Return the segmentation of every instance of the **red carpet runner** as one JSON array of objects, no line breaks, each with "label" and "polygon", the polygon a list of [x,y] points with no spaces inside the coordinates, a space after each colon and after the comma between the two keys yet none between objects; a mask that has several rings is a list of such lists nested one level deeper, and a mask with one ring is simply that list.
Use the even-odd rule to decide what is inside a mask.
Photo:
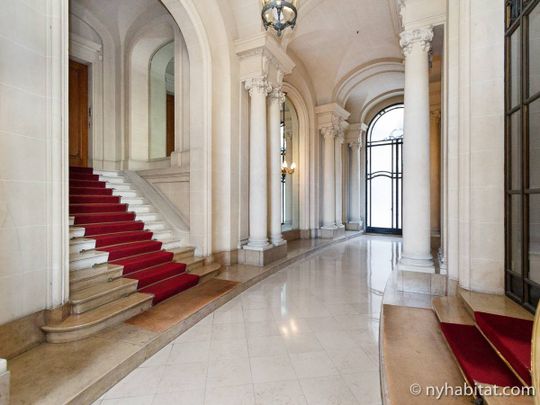
[{"label": "red carpet runner", "polygon": [[526,384],[530,386],[532,384],[531,371],[531,345],[533,330],[533,321],[504,316],[482,312],[475,312],[475,318],[478,327],[496,349],[507,361],[513,369]]},{"label": "red carpet runner", "polygon": [[99,176],[94,174],[92,168],[70,167],[70,213],[75,219],[75,226],[85,228],[85,238],[96,239],[96,250],[110,253],[108,259],[110,263],[124,266],[123,271],[124,277],[138,280],[138,291],[146,293],[154,294],[153,305],[158,303],[195,285],[199,282],[199,276],[186,273],[186,264],[173,262],[174,254],[162,249],[162,242],[152,240],[153,233],[144,229],[144,222],[136,220],[136,214],[128,211],[128,204],[121,204],[121,198],[113,195],[113,190],[106,187],[106,183],[99,180]]}]

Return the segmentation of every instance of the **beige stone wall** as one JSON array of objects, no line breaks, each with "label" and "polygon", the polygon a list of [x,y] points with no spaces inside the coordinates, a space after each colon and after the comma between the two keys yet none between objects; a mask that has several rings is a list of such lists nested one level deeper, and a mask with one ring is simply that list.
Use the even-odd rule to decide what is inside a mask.
[{"label": "beige stone wall", "polygon": [[450,278],[458,279],[462,287],[478,291],[500,293],[504,292],[504,23],[504,0],[490,1],[461,0],[449,3],[448,48],[448,94],[446,100],[448,107],[448,210],[449,224],[447,254]]},{"label": "beige stone wall", "polygon": [[[62,176],[58,166],[60,159],[56,152],[62,150],[60,121],[62,112],[57,109],[59,98],[51,100],[51,85],[56,84],[59,89],[62,83],[58,76],[53,76],[59,63],[55,67],[47,63],[50,53],[57,50],[57,26],[50,27],[51,19],[47,16],[51,14],[59,21],[61,17],[48,1],[34,1],[4,0],[1,5],[0,30],[0,180],[0,324],[16,319],[58,303],[62,298],[62,273],[63,265],[61,234],[67,232],[67,213],[65,218],[65,232],[60,212],[65,203],[61,198]],[[60,53],[53,55],[59,61]]]}]

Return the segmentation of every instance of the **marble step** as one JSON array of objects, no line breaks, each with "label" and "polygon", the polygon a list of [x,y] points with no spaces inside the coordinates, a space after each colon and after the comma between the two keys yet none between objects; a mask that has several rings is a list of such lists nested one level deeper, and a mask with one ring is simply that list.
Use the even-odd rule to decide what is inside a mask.
[{"label": "marble step", "polygon": [[148,230],[153,232],[158,231],[165,231],[167,228],[165,222],[161,221],[150,221],[146,222],[145,220],[145,230]]},{"label": "marble step", "polygon": [[119,278],[112,281],[96,284],[71,294],[70,298],[72,314],[81,314],[94,309],[100,306],[114,301],[118,299],[129,295],[137,290],[138,281],[136,280],[125,278]]},{"label": "marble step", "polygon": [[123,173],[121,171],[109,170],[102,170],[94,169],[92,173],[100,176],[111,177],[118,177],[123,176]]},{"label": "marble step", "polygon": [[161,215],[155,212],[141,212],[136,214],[136,220],[145,222],[145,224],[148,222],[153,222],[161,220]]},{"label": "marble step", "polygon": [[106,263],[94,267],[70,272],[70,292],[73,293],[100,283],[111,281],[121,277],[122,275],[123,266]]},{"label": "marble step", "polygon": [[188,273],[198,275],[200,278],[200,283],[204,282],[208,280],[217,276],[221,271],[221,265],[218,263],[211,263],[211,264],[188,269]]},{"label": "marble step", "polygon": [[70,226],[69,231],[70,240],[71,239],[82,237],[84,236],[85,232],[85,228],[73,226]]},{"label": "marble step", "polygon": [[135,212],[136,214],[143,213],[151,213],[154,209],[152,205],[146,204],[129,204],[127,210],[131,212]]},{"label": "marble step", "polygon": [[136,191],[132,190],[122,190],[114,189],[112,195],[117,196],[129,198],[140,198],[139,194]]},{"label": "marble step", "polygon": [[204,266],[204,259],[205,258],[192,256],[193,257],[188,257],[178,260],[175,258],[174,260],[178,262],[186,264],[186,271],[190,272],[194,271],[194,270]]},{"label": "marble step", "polygon": [[78,238],[72,238],[70,241],[70,254],[79,253],[83,251],[84,250],[91,250],[95,248],[96,241],[93,239],[81,237],[76,237]]},{"label": "marble step", "polygon": [[114,190],[115,191],[134,191],[130,183],[111,183],[107,182],[106,185],[106,187]]},{"label": "marble step", "polygon": [[174,234],[171,230],[165,229],[166,230],[161,230],[154,232],[153,233],[152,239],[155,240],[161,241],[170,240],[174,238]]},{"label": "marble step", "polygon": [[194,256],[195,247],[186,246],[185,247],[181,247],[174,249],[169,250],[174,254],[174,259],[172,260],[179,262],[184,262],[181,260],[186,259]]},{"label": "marble step", "polygon": [[99,180],[102,181],[106,182],[108,184],[116,184],[114,185],[122,184],[126,183],[126,179],[122,176],[113,176],[103,175],[99,175]]},{"label": "marble step", "polygon": [[446,296],[442,297],[435,297],[432,301],[432,307],[436,315],[440,322],[470,325],[475,325],[474,319],[473,319],[465,307],[463,302],[459,297],[453,296]]},{"label": "marble step", "polygon": [[122,197],[121,199],[121,203],[130,205],[131,206],[141,205],[146,203],[145,199],[142,197]]},{"label": "marble step", "polygon": [[133,293],[126,297],[121,298],[80,315],[71,315],[59,323],[51,324],[41,327],[46,334],[47,341],[51,343],[61,343],[80,340],[108,327],[118,324],[149,309],[152,305],[153,294]]},{"label": "marble step", "polygon": [[164,240],[160,240],[162,243],[162,249],[167,250],[172,250],[183,247],[182,246],[182,242],[180,240],[172,239],[168,239]]},{"label": "marble step", "polygon": [[83,252],[80,253],[70,254],[70,270],[75,271],[85,269],[99,264],[106,263],[108,260],[109,253],[96,250],[92,250]]}]

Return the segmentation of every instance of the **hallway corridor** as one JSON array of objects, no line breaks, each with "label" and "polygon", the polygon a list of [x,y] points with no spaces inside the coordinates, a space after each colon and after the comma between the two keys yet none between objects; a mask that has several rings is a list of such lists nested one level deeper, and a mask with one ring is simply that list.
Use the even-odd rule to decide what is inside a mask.
[{"label": "hallway corridor", "polygon": [[402,243],[396,238],[363,236],[323,249],[312,257],[288,267],[246,291],[204,319],[144,363],[103,396],[96,404],[187,404],[191,405],[306,404],[312,405],[349,404],[376,405],[381,404],[379,377],[378,344],[379,315],[384,287]]}]

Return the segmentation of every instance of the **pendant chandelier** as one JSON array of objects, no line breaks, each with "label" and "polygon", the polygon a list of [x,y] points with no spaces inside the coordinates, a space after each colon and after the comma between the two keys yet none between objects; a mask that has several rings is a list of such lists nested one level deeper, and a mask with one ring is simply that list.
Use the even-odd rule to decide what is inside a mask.
[{"label": "pendant chandelier", "polygon": [[262,10],[261,15],[265,29],[268,30],[269,27],[273,28],[277,33],[278,36],[281,36],[284,30],[289,27],[294,28],[297,20],[297,0],[262,0]]}]

